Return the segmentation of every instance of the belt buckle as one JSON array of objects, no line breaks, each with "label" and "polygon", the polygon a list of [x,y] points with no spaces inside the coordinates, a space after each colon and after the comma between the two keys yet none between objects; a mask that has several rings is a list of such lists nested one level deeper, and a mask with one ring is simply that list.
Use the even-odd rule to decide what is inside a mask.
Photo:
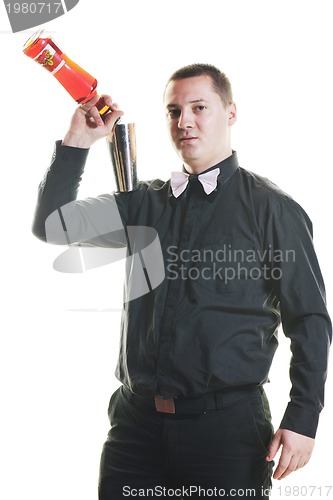
[{"label": "belt buckle", "polygon": [[166,399],[159,395],[155,395],[155,407],[158,412],[166,413],[171,414],[175,414],[175,407],[174,400],[173,398],[169,399]]}]

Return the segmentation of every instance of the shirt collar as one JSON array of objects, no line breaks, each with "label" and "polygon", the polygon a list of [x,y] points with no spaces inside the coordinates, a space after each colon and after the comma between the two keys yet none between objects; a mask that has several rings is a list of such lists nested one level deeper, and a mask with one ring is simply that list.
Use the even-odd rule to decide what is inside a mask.
[{"label": "shirt collar", "polygon": [[[231,155],[225,159],[197,175],[200,175],[207,172],[218,168],[220,169],[220,173],[218,177],[218,186],[224,184],[233,174],[239,167],[237,152],[233,150]],[[183,164],[182,172],[189,173]]]}]

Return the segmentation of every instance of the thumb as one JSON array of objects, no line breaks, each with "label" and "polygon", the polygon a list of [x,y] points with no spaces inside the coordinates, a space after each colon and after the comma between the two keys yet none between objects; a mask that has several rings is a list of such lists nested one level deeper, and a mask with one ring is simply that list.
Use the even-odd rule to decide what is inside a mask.
[{"label": "thumb", "polygon": [[278,430],[275,434],[269,446],[269,451],[266,457],[267,462],[268,461],[272,461],[276,455],[282,443],[281,442],[282,437],[281,434],[280,430]]}]

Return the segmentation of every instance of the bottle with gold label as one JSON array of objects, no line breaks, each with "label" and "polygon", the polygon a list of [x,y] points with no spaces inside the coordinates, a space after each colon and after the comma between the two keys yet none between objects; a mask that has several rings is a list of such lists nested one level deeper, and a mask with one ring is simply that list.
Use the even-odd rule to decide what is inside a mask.
[{"label": "bottle with gold label", "polygon": [[[74,99],[77,103],[82,104],[89,100],[97,94],[97,80],[73,61],[58,47],[50,36],[44,35],[44,30],[39,30],[27,40],[23,48],[23,52],[42,66],[54,76]],[[111,109],[105,103],[102,96],[96,105],[101,116],[105,115]]]}]

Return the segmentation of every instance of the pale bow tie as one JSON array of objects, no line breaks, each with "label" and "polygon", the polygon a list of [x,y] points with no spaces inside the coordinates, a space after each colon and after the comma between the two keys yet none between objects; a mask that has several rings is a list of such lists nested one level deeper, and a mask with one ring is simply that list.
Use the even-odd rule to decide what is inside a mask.
[{"label": "pale bow tie", "polygon": [[[176,198],[180,196],[185,190],[188,184],[190,175],[184,172],[171,172],[171,187],[173,194]],[[216,189],[217,183],[217,178],[220,172],[220,168],[216,168],[205,173],[198,175],[198,179],[202,185],[205,192],[208,195]]]}]

